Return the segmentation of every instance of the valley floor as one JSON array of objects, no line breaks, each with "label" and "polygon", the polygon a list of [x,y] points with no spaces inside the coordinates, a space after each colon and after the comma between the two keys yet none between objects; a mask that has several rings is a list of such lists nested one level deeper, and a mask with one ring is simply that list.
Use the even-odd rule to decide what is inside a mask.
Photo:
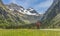
[{"label": "valley floor", "polygon": [[0,29],[0,36],[60,36],[60,29]]}]

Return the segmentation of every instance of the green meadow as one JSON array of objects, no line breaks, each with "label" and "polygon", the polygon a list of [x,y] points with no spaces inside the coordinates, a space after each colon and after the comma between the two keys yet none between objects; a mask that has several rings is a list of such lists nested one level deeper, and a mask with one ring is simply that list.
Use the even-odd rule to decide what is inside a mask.
[{"label": "green meadow", "polygon": [[60,31],[47,30],[43,30],[31,29],[0,29],[0,36],[60,36]]}]

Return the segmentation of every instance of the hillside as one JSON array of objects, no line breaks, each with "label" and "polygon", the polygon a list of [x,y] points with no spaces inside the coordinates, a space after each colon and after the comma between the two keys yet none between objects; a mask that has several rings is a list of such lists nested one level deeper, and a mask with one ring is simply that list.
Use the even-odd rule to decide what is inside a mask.
[{"label": "hillside", "polygon": [[[31,24],[37,22],[38,20],[40,20],[41,17],[43,17],[40,14],[37,14],[37,15],[35,14],[36,13],[35,10],[34,11],[30,9],[30,10],[25,11],[25,9],[22,6],[18,6],[17,4],[11,3],[12,4],[6,5],[2,3],[2,1],[0,0],[0,28],[20,28],[22,26],[22,27],[25,27],[23,25],[28,25],[28,24]],[[30,12],[31,13],[31,15],[28,15],[28,12]],[[25,14],[22,13],[26,12]],[[31,13],[31,12],[34,12],[34,13]],[[35,14],[34,16],[33,14]],[[31,10],[31,11],[30,10]],[[29,27],[29,26],[28,26]]]},{"label": "hillside", "polygon": [[9,10],[5,7],[7,6],[3,6],[5,5],[1,2],[3,1],[0,1],[0,27],[6,28],[7,27],[12,27],[17,26],[21,24],[25,24],[21,19],[20,21],[20,16],[17,16],[21,13],[17,14],[19,13],[14,14],[10,12],[13,12]]},{"label": "hillside", "polygon": [[54,0],[54,1],[50,8],[47,10],[42,19],[41,18],[43,25],[42,23],[42,28],[60,28],[60,0]]}]

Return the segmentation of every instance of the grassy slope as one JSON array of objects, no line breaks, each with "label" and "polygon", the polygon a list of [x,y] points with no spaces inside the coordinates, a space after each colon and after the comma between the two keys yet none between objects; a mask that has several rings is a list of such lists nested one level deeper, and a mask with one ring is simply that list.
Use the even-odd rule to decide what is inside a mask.
[{"label": "grassy slope", "polygon": [[6,29],[2,30],[0,28],[0,36],[60,36],[60,31],[55,31],[43,30],[31,30],[33,29],[28,30],[24,30],[20,29],[16,30],[4,30]]}]

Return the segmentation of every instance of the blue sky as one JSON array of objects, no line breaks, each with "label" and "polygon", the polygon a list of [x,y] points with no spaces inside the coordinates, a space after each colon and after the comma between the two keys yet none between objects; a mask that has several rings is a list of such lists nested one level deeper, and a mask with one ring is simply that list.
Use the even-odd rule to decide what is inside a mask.
[{"label": "blue sky", "polygon": [[13,2],[13,3],[23,6],[25,9],[33,7],[31,8],[33,8],[38,12],[42,14],[45,13],[46,10],[50,7],[53,2],[53,0],[2,0],[4,4],[8,4]]}]

